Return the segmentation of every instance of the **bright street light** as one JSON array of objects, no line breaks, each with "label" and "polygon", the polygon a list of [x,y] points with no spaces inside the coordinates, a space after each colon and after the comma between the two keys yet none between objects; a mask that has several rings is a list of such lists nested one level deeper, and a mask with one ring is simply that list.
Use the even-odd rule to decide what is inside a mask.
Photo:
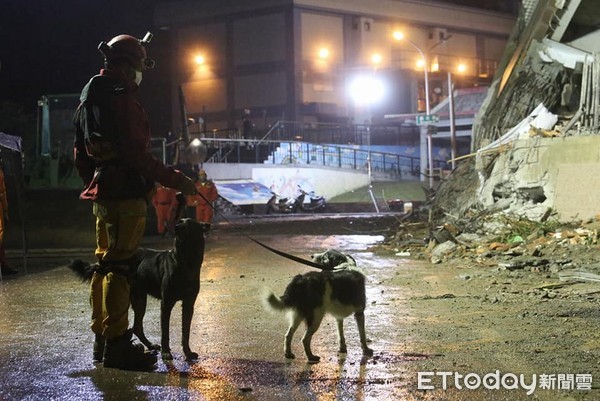
[{"label": "bright street light", "polygon": [[194,59],[195,63],[199,65],[201,65],[205,63],[205,59],[203,55],[196,55]]},{"label": "bright street light", "polygon": [[318,57],[321,59],[326,59],[328,58],[330,54],[329,49],[325,48],[321,48],[318,52]]},{"label": "bright street light", "polygon": [[357,76],[349,85],[350,96],[357,105],[369,106],[378,102],[383,98],[385,90],[383,82],[379,79],[371,75]]},{"label": "bright street light", "polygon": [[[348,88],[349,94],[356,106],[360,108],[366,117],[365,124],[372,125],[371,106],[381,101],[385,94],[385,86],[382,80],[372,73],[366,75],[358,75],[350,82]],[[369,194],[373,202],[376,212],[379,213],[379,209],[372,191],[371,153],[370,149],[371,141],[371,134],[370,127],[367,125],[367,144],[368,150],[367,161],[367,166],[369,185]],[[372,59],[373,63],[376,60]]]},{"label": "bright street light", "polygon": [[383,59],[382,58],[381,54],[377,53],[376,53],[371,56],[371,62],[372,62],[374,66],[376,66],[380,65]]}]

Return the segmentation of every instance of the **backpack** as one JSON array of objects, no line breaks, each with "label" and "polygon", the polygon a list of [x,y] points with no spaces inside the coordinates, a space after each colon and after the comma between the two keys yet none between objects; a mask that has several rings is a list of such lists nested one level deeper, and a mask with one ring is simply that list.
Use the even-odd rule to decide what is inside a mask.
[{"label": "backpack", "polygon": [[77,139],[83,140],[87,154],[96,161],[104,162],[117,159],[118,151],[119,131],[115,117],[114,103],[111,98],[124,90],[118,81],[110,77],[99,75],[95,75],[82,90],[80,100],[81,102],[74,115]]}]

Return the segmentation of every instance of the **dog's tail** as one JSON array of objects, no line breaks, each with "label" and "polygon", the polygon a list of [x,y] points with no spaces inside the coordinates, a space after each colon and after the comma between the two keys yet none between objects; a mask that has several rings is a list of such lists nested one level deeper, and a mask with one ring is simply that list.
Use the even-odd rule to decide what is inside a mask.
[{"label": "dog's tail", "polygon": [[83,282],[90,282],[94,272],[93,266],[88,263],[81,260],[76,260],[71,262],[68,266]]},{"label": "dog's tail", "polygon": [[290,308],[283,302],[281,298],[277,297],[272,291],[268,289],[264,289],[263,294],[263,303],[265,308],[269,309],[273,311],[284,311]]}]

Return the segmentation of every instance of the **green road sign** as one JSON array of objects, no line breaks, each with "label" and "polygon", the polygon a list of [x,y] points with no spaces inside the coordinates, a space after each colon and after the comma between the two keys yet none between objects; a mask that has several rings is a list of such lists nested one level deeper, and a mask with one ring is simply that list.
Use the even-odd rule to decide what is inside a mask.
[{"label": "green road sign", "polygon": [[429,115],[417,115],[417,121],[416,119],[417,125],[424,125],[431,124],[439,122],[439,116],[436,114],[431,114]]}]

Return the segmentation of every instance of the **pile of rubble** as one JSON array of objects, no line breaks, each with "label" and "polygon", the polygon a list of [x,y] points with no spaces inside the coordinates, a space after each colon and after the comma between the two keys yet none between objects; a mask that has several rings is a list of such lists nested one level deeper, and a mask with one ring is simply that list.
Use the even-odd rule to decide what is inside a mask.
[{"label": "pile of rubble", "polygon": [[561,222],[577,219],[588,219],[600,210],[600,189],[596,194],[595,177],[598,166],[597,150],[600,145],[600,54],[595,46],[600,36],[598,1],[584,0],[575,2],[549,2],[535,1],[523,2],[523,11],[508,42],[497,73],[473,124],[471,153],[460,157],[461,162],[435,192],[435,206],[454,216],[463,216],[473,208],[485,209],[490,214],[500,212],[523,217],[539,222],[548,208],[556,211]]},{"label": "pile of rubble", "polygon": [[398,256],[411,257],[429,260],[432,264],[451,263],[477,264],[483,266],[495,267],[501,270],[523,270],[556,273],[570,269],[581,269],[590,271],[600,267],[600,245],[598,241],[598,231],[600,227],[600,217],[584,222],[574,222],[570,224],[563,224],[551,218],[550,210],[547,218],[542,221],[532,221],[522,217],[512,217],[502,213],[492,214],[481,212],[470,212],[460,219],[434,226],[426,222],[409,222],[401,224],[395,236],[389,239],[388,244]]},{"label": "pile of rubble", "polygon": [[[501,270],[518,271],[526,270],[591,281],[600,281],[600,247],[598,243],[599,216],[591,217],[600,210],[600,192],[594,192],[598,159],[600,116],[599,88],[600,72],[600,56],[595,47],[599,33],[597,20],[589,19],[589,15],[598,15],[598,1],[586,0],[580,2],[523,2],[524,10],[508,43],[501,65],[473,126],[472,152],[429,197],[428,209],[418,213],[418,222],[405,220],[389,243],[398,255],[426,259],[435,264],[456,262],[495,267]],[[585,29],[580,29],[590,21],[594,21]]]}]

